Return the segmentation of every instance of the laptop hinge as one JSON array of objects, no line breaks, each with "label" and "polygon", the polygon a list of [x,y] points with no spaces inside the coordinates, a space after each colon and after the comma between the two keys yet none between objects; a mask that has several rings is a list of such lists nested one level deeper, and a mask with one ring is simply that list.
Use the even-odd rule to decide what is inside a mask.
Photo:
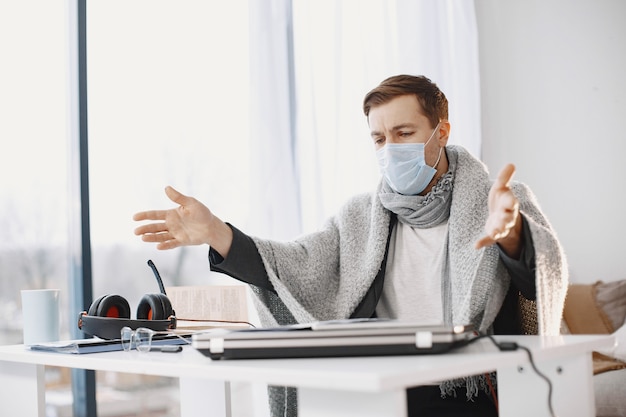
[{"label": "laptop hinge", "polygon": [[216,354],[220,354],[224,352],[224,340],[225,339],[221,338],[210,339],[210,352]]},{"label": "laptop hinge", "polygon": [[431,348],[433,344],[433,341],[432,332],[428,331],[424,332],[419,330],[416,334],[416,344],[417,348]]}]

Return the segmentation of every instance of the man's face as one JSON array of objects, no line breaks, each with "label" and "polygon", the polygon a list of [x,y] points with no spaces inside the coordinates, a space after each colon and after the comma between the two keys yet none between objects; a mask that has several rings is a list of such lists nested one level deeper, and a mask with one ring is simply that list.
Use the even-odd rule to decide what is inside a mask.
[{"label": "man's face", "polygon": [[395,98],[387,103],[371,108],[368,117],[369,125],[373,142],[376,150],[380,149],[387,143],[425,143],[431,135],[434,127],[430,123],[428,119],[423,113],[422,107],[414,95],[404,95]]},{"label": "man's face", "polygon": [[[372,139],[376,150],[381,149],[387,143],[426,143],[433,132],[434,127],[424,113],[421,105],[414,94],[396,97],[387,103],[370,108],[368,119]],[[440,124],[439,132],[435,132],[433,138],[425,147],[425,159],[427,164],[432,166],[438,158],[440,148],[447,144],[447,130],[449,126],[446,120]]]}]

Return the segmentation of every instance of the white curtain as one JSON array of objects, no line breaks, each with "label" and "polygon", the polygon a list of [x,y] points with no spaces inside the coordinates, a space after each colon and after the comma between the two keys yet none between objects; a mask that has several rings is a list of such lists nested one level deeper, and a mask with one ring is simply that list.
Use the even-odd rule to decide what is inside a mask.
[{"label": "white curtain", "polygon": [[245,232],[265,237],[277,239],[289,239],[301,230],[299,202],[299,192],[295,167],[296,161],[294,144],[297,139],[294,133],[294,119],[293,100],[294,89],[291,80],[293,72],[291,63],[291,8],[289,0],[269,0],[265,1],[249,0],[250,46],[250,111],[251,199],[250,222]]},{"label": "white curtain", "polygon": [[[246,233],[276,239],[291,239],[299,234],[314,231],[352,195],[374,189],[380,178],[367,123],[361,109],[363,96],[387,76],[402,73],[426,75],[438,84],[450,101],[451,143],[463,145],[476,155],[480,155],[480,112],[477,34],[473,0],[249,0],[250,37],[251,193],[250,223],[244,229]],[[268,416],[265,387],[240,385],[235,389],[253,397],[251,410],[233,410],[236,415]]]},{"label": "white curtain", "polygon": [[374,189],[380,178],[366,119],[361,110],[363,96],[387,76],[403,73],[425,75],[438,84],[449,100],[452,129],[450,143],[463,145],[475,155],[480,156],[480,115],[478,47],[474,2],[465,0],[292,0],[276,0],[261,2],[251,0],[250,8],[251,30],[253,113],[259,117],[252,123],[253,146],[252,154],[259,166],[254,179],[263,211],[268,217],[262,221],[267,227],[265,236],[292,237],[300,233],[314,231],[353,194]]}]

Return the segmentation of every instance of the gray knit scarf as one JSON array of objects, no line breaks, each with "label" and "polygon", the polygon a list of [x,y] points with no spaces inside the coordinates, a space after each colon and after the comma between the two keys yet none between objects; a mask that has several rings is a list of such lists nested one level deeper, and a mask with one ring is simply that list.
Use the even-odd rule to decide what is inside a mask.
[{"label": "gray knit scarf", "polygon": [[[416,228],[422,229],[434,227],[448,220],[452,201],[452,192],[458,157],[454,148],[444,148],[448,159],[449,167],[447,172],[440,178],[432,189],[424,196],[403,195],[396,192],[384,181],[379,196],[381,202],[384,207],[397,215],[398,221]],[[495,387],[496,381],[495,374],[474,376],[440,382],[440,389],[442,397],[451,396],[456,397],[456,387],[465,387],[468,401],[478,394],[479,389],[489,393],[489,385],[486,378],[490,377],[490,381]],[[444,324],[452,325],[451,296],[448,259],[447,253],[448,249],[448,242],[446,238],[444,259],[445,263],[442,269],[442,295]]]},{"label": "gray knit scarf", "polygon": [[386,209],[396,214],[401,222],[417,228],[429,228],[434,227],[448,220],[449,216],[452,199],[452,191],[457,162],[457,156],[455,152],[446,150],[446,154],[449,162],[449,170],[440,178],[431,191],[424,196],[414,195],[404,195],[394,192],[386,182],[383,182],[382,188],[379,197],[382,204]]}]

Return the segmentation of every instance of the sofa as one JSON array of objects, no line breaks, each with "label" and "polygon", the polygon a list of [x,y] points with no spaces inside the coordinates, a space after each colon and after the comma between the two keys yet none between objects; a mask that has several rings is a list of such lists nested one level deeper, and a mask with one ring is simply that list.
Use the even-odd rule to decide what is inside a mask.
[{"label": "sofa", "polygon": [[562,334],[614,334],[617,343],[610,349],[593,353],[594,383],[596,410],[596,417],[609,417],[626,416],[626,280],[606,282],[599,281],[593,284],[573,284],[569,286],[564,309]]}]

